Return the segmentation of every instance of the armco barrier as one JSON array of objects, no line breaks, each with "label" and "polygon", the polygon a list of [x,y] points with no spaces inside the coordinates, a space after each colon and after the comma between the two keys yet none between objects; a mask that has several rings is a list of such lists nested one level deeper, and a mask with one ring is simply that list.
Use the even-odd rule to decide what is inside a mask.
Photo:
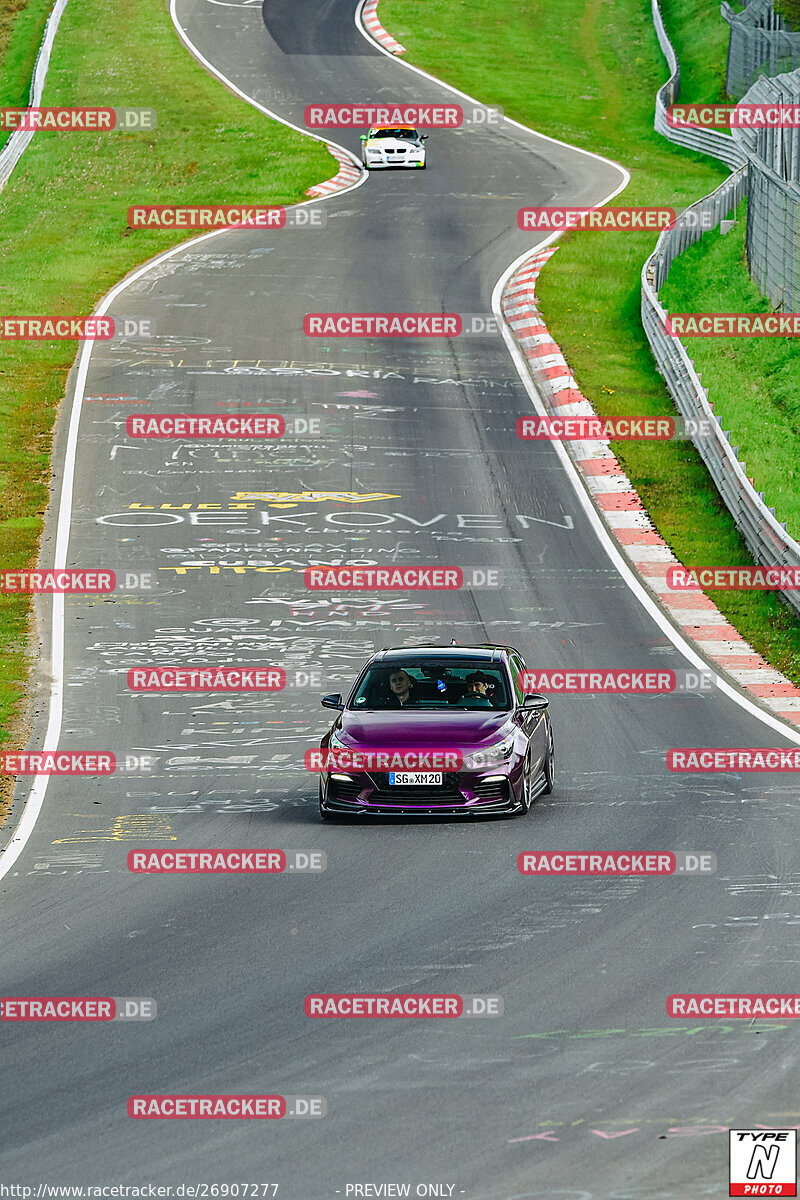
[{"label": "armco barrier", "polygon": [[722,220],[729,216],[747,195],[747,166],[741,166],[711,194],[699,200],[686,209],[679,224],[662,232],[653,253],[647,261],[643,277],[658,292],[666,279],[673,261],[691,245],[700,240],[704,232],[717,227]]},{"label": "armco barrier", "polygon": [[[56,0],[46,24],[33,72],[29,100],[29,107],[36,107],[41,104],[52,48],[59,23],[67,4],[67,0]],[[35,131],[17,129],[11,135],[0,153],[0,191],[4,188],[17,163],[34,136]]]},{"label": "armco barrier", "polygon": [[670,141],[681,146],[719,159],[732,169],[743,165],[745,158],[742,150],[730,136],[714,130],[672,128],[667,124],[666,107],[677,102],[680,90],[680,67],[674,50],[666,31],[658,0],[651,0],[653,20],[660,46],[668,63],[670,77],[657,93],[656,98],[654,128]]},{"label": "armco barrier", "polygon": [[[748,176],[753,162],[741,141],[714,132],[671,129],[666,124],[665,105],[677,101],[679,85],[679,64],[665,30],[657,0],[651,0],[657,33],[671,73],[669,81],[657,92],[655,128],[672,141],[717,157],[736,169],[732,175],[710,195],[698,201],[685,211],[697,214],[696,226],[690,228],[691,218],[675,228],[664,231],[642,270],[642,322],[659,370],[681,415],[696,422],[701,433],[692,439],[755,561],[765,565],[800,565],[800,544],[792,538],[746,476],[746,464],[740,461],[727,433],[721,428],[685,346],[666,332],[666,314],[657,295],[675,258],[702,236],[702,228],[716,227],[748,195]],[[800,616],[800,594],[784,593],[785,599]]]}]

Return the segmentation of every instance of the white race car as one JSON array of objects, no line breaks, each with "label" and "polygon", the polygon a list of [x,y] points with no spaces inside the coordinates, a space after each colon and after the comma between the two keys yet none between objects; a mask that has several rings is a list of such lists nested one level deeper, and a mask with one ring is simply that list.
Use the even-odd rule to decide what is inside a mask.
[{"label": "white race car", "polygon": [[424,143],[428,135],[424,134],[420,135],[414,127],[409,125],[394,125],[392,126],[377,126],[370,129],[368,133],[361,135],[362,147],[362,160],[367,169],[375,169],[395,167],[426,169],[426,150]]}]

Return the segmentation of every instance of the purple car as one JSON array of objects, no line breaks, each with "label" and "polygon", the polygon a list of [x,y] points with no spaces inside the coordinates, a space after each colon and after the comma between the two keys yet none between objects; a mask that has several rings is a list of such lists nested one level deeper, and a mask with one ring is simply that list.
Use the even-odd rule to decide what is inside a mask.
[{"label": "purple car", "polygon": [[379,651],[368,661],[345,703],[339,694],[324,696],[322,704],[340,714],[312,756],[320,773],[319,806],[323,820],[342,815],[513,815],[527,813],[536,797],[554,791],[554,744],[546,697],[523,693],[520,686],[526,666],[518,652],[509,646],[482,645],[402,648]]}]

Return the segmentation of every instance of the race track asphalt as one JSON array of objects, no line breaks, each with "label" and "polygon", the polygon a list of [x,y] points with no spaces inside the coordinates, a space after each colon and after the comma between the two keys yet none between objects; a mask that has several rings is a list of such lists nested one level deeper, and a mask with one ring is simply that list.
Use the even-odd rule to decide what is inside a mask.
[{"label": "race track asphalt", "polygon": [[[428,171],[373,174],[362,187],[323,202],[324,228],[229,232],[191,244],[142,273],[112,302],[111,313],[152,320],[155,336],[94,346],[82,401],[68,562],[156,575],[158,587],[108,598],[66,597],[63,747],[156,756],[153,773],[91,779],[51,778],[35,832],[2,884],[3,995],[154,996],[159,1014],[150,1024],[3,1024],[0,1179],[64,1184],[278,1183],[283,1200],[332,1200],[354,1184],[437,1184],[471,1200],[667,1200],[727,1194],[727,1126],[798,1123],[796,1039],[789,1021],[670,1021],[664,1003],[674,992],[794,992],[798,818],[791,776],[673,776],[664,763],[669,746],[782,744],[778,736],[719,692],[647,697],[555,697],[550,705],[558,749],[558,789],[521,820],[322,826],[303,752],[328,725],[320,694],[345,690],[375,647],[429,641],[512,643],[533,666],[685,668],[681,655],[628,589],[600,544],[551,444],[519,442],[514,424],[532,405],[500,336],[426,340],[309,339],[302,331],[306,312],[489,312],[497,278],[533,242],[515,226],[520,205],[597,203],[620,186],[616,167],[515,128],[430,131]],[[259,7],[177,0],[178,21],[197,49],[240,89],[295,124],[312,101],[450,100],[451,94],[373,50],[353,25],[353,0],[278,0]],[[301,568],[314,561],[500,568],[502,589],[365,596],[306,592]],[[719,872],[707,878],[522,878],[515,867],[521,849],[714,851]],[[125,1102],[138,1093],[275,1093],[325,1096],[325,1119],[266,1122],[131,1121]],[[131,847],[324,849],[326,872],[277,877],[132,875],[125,866]],[[310,1021],[302,1005],[309,991],[431,992],[502,996],[499,1019]],[[131,412],[263,412],[320,420],[321,436],[241,443],[127,439],[124,418]],[[294,684],[276,695],[131,694],[125,680],[131,666],[279,664]],[[63,482],[74,376],[56,441],[55,498]],[[49,602],[42,602],[42,682],[50,669]],[[54,499],[41,563],[53,562],[58,513]],[[357,153],[359,129],[330,135]],[[41,745],[46,713],[43,699],[30,745]]]}]

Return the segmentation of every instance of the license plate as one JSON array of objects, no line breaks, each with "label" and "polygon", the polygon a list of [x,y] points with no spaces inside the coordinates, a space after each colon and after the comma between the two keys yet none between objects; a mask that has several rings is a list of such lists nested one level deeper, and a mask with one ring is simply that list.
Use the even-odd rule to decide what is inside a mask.
[{"label": "license plate", "polygon": [[390,785],[399,786],[434,786],[442,784],[442,772],[391,772],[389,775],[389,781]]}]

